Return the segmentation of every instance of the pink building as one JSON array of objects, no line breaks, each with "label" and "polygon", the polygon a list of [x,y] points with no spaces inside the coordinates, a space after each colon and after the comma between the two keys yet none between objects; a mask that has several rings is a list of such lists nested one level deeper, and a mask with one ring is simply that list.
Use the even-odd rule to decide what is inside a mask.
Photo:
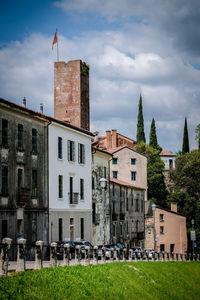
[{"label": "pink building", "polygon": [[[186,218],[182,215],[177,213],[177,204],[173,203],[171,205],[171,210],[166,209],[158,207],[155,207],[155,216],[153,215],[152,206],[153,201],[146,201],[146,205],[145,209],[146,211],[145,226],[145,248],[149,248],[154,249],[155,247],[156,252],[164,251],[167,252],[181,253],[184,254],[187,250],[187,239],[186,222]],[[154,232],[154,217],[155,219],[155,235]]]}]

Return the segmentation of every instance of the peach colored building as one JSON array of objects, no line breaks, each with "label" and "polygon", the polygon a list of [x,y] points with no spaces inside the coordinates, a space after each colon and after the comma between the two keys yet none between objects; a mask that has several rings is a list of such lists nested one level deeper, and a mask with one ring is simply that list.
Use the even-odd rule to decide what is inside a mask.
[{"label": "peach colored building", "polygon": [[[155,208],[155,250],[158,252],[162,251],[169,252],[180,253],[184,254],[187,250],[187,239],[186,222],[186,218],[182,215],[177,213],[177,204],[172,202],[171,206],[171,210],[166,209],[158,207]],[[148,200],[145,205],[145,211],[146,215],[145,220],[145,248],[150,249],[148,248],[154,249],[154,220],[152,208],[151,206],[153,202]]]}]

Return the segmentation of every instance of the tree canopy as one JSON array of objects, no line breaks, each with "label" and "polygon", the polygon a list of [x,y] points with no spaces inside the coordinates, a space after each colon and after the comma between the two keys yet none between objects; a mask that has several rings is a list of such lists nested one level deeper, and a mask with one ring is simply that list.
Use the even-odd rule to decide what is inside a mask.
[{"label": "tree canopy", "polygon": [[170,177],[174,184],[172,188],[173,188],[172,192],[168,195],[168,203],[173,202],[177,202],[178,206],[178,212],[183,214],[187,219],[187,227],[191,229],[191,220],[194,219],[195,223],[195,228],[197,232],[197,239],[200,243],[200,150],[194,150],[189,153],[186,153],[182,155],[178,155],[175,162],[175,169],[170,172]]},{"label": "tree canopy", "polygon": [[137,147],[137,151],[147,156],[147,171],[148,193],[148,199],[152,200],[158,205],[163,206],[161,207],[166,207],[166,200],[167,192],[166,187],[164,181],[164,177],[162,172],[164,168],[164,163],[161,159],[159,153],[160,151],[155,149],[148,145],[143,142],[144,143],[137,144],[136,149]]},{"label": "tree canopy", "polygon": [[200,124],[198,124],[195,129],[196,136],[195,137],[198,142],[198,149],[200,149]]},{"label": "tree canopy", "polygon": [[189,140],[188,133],[187,122],[187,118],[185,118],[184,131],[183,137],[182,152],[183,154],[189,152]]},{"label": "tree canopy", "polygon": [[144,124],[143,113],[142,100],[142,96],[140,95],[139,103],[138,108],[137,125],[137,135],[136,140],[137,138],[137,143],[144,142],[146,142],[144,130]]}]

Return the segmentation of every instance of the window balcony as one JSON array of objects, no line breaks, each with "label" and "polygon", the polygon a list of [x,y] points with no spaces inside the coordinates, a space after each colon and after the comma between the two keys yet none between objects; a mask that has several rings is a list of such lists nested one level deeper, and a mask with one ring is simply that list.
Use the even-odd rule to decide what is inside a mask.
[{"label": "window balcony", "polygon": [[72,204],[78,204],[79,193],[68,193],[69,197],[69,203]]},{"label": "window balcony", "polygon": [[22,188],[18,189],[16,202],[17,202],[17,205],[24,205],[29,201],[30,195],[30,190],[29,188],[25,188],[21,187]]}]

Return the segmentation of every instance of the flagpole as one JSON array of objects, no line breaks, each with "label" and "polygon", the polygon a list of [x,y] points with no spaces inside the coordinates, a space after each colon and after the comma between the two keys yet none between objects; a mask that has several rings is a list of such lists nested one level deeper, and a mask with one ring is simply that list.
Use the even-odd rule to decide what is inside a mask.
[{"label": "flagpole", "polygon": [[58,30],[56,28],[57,38],[57,61],[59,61],[59,56],[58,43]]}]

